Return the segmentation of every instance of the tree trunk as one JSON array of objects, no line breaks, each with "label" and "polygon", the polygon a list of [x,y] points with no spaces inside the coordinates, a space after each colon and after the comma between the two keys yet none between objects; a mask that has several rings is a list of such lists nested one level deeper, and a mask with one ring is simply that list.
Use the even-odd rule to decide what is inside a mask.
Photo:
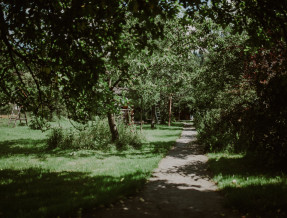
[{"label": "tree trunk", "polygon": [[141,106],[140,119],[140,130],[142,131],[143,122],[142,117],[143,119],[143,100],[141,97]]},{"label": "tree trunk", "polygon": [[178,116],[178,121],[180,121],[180,117],[181,113],[180,103],[179,103]]},{"label": "tree trunk", "polygon": [[172,110],[172,95],[170,95],[169,100],[169,117],[168,126],[172,125],[171,124],[171,118],[172,112],[171,114]]},{"label": "tree trunk", "polygon": [[[110,131],[112,135],[112,142],[116,142],[119,138],[119,134],[116,124],[114,115],[110,112],[107,113],[108,120]],[[109,87],[112,91],[112,80],[110,77],[109,82]]]},{"label": "tree trunk", "polygon": [[107,117],[108,115],[108,121],[110,129],[111,135],[112,133],[112,142],[114,142],[118,140],[119,139],[119,135],[117,127],[115,121],[114,115],[112,113],[108,112]]},{"label": "tree trunk", "polygon": [[156,108],[154,104],[152,107],[151,121],[151,128],[154,129],[155,127],[155,108]]}]

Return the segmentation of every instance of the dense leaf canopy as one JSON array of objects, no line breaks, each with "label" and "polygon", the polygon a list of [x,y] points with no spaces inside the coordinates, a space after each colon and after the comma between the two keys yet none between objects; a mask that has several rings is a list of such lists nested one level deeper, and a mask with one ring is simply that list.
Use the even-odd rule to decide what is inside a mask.
[{"label": "dense leaf canopy", "polygon": [[228,149],[235,151],[253,151],[265,153],[273,160],[284,160],[287,156],[287,108],[285,100],[287,96],[286,56],[287,26],[287,1],[249,0],[244,1],[234,0],[151,0],[147,1],[135,0],[108,1],[82,0],[48,1],[39,0],[33,1],[13,1],[3,0],[0,4],[0,83],[1,91],[0,96],[2,104],[10,102],[16,103],[40,116],[45,116],[46,111],[66,111],[71,118],[85,122],[96,114],[108,114],[111,130],[115,139],[117,138],[115,123],[112,116],[123,102],[127,102],[126,96],[116,96],[113,90],[118,87],[133,91],[134,102],[141,98],[143,107],[147,110],[156,105],[160,105],[165,112],[167,99],[173,96],[177,112],[183,107],[194,113],[196,126],[199,132],[199,138],[209,150]]},{"label": "dense leaf canopy", "polygon": [[[139,1],[61,1],[48,2],[40,1],[2,1],[0,5],[1,39],[1,89],[8,97],[6,101],[17,102],[36,112],[44,106],[51,106],[51,100],[58,97],[54,91],[60,94],[68,108],[73,108],[72,114],[83,117],[83,115],[74,112],[89,111],[99,107],[108,91],[106,90],[108,79],[100,76],[108,73],[108,66],[113,66],[125,74],[127,66],[124,62],[130,51],[131,37],[136,48],[146,47],[148,32],[152,38],[162,36],[161,31],[162,27],[153,21],[156,16],[166,17],[175,14],[177,7],[166,1],[153,1],[147,2]],[[129,19],[136,19],[137,23],[128,29],[126,24]],[[126,32],[130,33],[129,38],[125,38]]]}]

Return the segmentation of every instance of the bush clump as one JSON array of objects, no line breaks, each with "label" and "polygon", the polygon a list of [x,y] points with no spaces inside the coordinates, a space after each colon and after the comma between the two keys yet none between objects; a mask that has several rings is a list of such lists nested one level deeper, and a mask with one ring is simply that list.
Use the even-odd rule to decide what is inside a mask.
[{"label": "bush clump", "polygon": [[47,131],[51,126],[45,118],[40,118],[34,115],[32,115],[30,119],[29,126],[30,128],[34,130],[38,130]]},{"label": "bush clump", "polygon": [[117,141],[117,145],[121,147],[131,146],[135,148],[139,148],[141,145],[142,139],[142,135],[137,131],[135,126],[131,125],[127,125],[123,123],[119,123],[118,127],[119,135],[119,140]]},{"label": "bush clump", "polygon": [[47,140],[47,144],[50,149],[55,149],[53,148],[59,147],[63,144],[65,137],[66,137],[62,128],[53,128],[50,133]]},{"label": "bush clump", "polygon": [[259,159],[263,156],[268,158],[268,164],[273,164],[281,167],[286,165],[287,155],[287,136],[286,132],[287,126],[287,61],[286,57],[287,53],[286,43],[278,42],[269,48],[262,48],[252,52],[244,52],[244,39],[242,45],[235,45],[240,42],[240,37],[236,41],[234,37],[231,44],[225,44],[225,49],[211,50],[206,57],[202,67],[197,72],[197,76],[193,84],[194,88],[193,95],[194,99],[193,106],[196,112],[195,117],[195,126],[198,132],[198,141],[206,146],[206,150],[211,151],[224,151],[257,154]]},{"label": "bush clump", "polygon": [[106,149],[114,145],[122,149],[126,148],[130,146],[135,148],[139,148],[141,144],[142,139],[141,134],[137,131],[135,127],[126,125],[122,123],[118,123],[119,137],[120,135],[118,142],[112,143],[111,139],[111,135],[108,124],[107,120],[103,120],[97,119],[95,123],[88,126],[80,130],[73,128],[66,129],[62,128],[52,128],[47,141],[48,148],[53,149],[57,148],[66,149],[92,149],[101,150]]}]

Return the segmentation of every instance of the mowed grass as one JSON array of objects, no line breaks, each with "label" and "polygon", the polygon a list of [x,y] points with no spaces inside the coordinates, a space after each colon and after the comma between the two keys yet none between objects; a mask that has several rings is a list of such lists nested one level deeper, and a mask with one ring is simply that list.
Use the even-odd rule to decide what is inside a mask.
[{"label": "mowed grass", "polygon": [[247,217],[287,217],[287,178],[286,174],[274,168],[269,167],[265,160],[258,160],[258,157],[250,155],[218,153],[209,153],[209,167],[213,174],[214,181],[218,184],[219,189],[224,193],[226,206],[230,207],[239,211],[243,215]]},{"label": "mowed grass", "polygon": [[172,127],[160,126],[155,130],[151,130],[148,126],[144,126],[143,134],[145,138],[142,148],[138,149],[130,149],[122,151],[111,149],[105,152],[101,151],[87,150],[47,150],[46,141],[47,132],[43,132],[36,130],[32,130],[28,127],[24,126],[19,126],[12,128],[1,124],[0,129],[0,217],[65,217],[69,216],[74,217],[80,217],[82,213],[98,206],[108,204],[135,193],[142,187],[146,180],[150,175],[153,169],[157,167],[158,163],[174,143],[180,135],[182,128],[177,126]]}]

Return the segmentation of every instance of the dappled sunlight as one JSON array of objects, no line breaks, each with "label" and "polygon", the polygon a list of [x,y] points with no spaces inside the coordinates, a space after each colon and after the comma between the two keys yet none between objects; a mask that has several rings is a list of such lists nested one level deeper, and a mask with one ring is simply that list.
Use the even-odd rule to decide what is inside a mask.
[{"label": "dappled sunlight", "polygon": [[[159,161],[168,151],[180,134],[181,129],[175,130],[162,130],[158,129],[155,131],[148,129],[143,131],[146,137],[141,147],[134,148],[129,146],[124,149],[117,149],[114,145],[101,150],[77,149],[64,149],[60,148],[52,149],[48,149],[46,142],[46,134],[39,131],[32,130],[26,127],[18,126],[14,128],[1,127],[6,135],[0,138],[0,190],[1,194],[0,203],[0,213],[5,217],[19,217],[23,216],[34,217],[61,216],[82,213],[85,208],[93,208],[104,204],[108,204],[130,194],[135,194],[138,189],[143,185],[153,169],[156,168]],[[11,202],[16,202],[12,207]]]},{"label": "dappled sunlight", "polygon": [[37,140],[29,139],[18,139],[16,140],[10,140],[0,141],[0,157],[2,157],[20,154],[33,155],[33,154],[36,155],[41,153],[44,151],[42,147],[46,140],[44,139],[35,139]]},{"label": "dappled sunlight", "polygon": [[[87,217],[96,215],[119,218],[132,217],[201,217],[234,217],[232,211],[223,209],[220,194],[224,194],[228,206],[245,217],[287,217],[287,130],[287,1],[249,0],[135,0],[119,1],[101,0],[17,1],[2,0],[0,4],[0,211],[0,217]],[[146,180],[149,181],[139,197],[124,202],[123,198],[139,192]],[[114,209],[114,202],[119,201],[120,206]],[[206,155],[207,151],[219,153]]]},{"label": "dappled sunlight", "polygon": [[[221,217],[227,212],[221,207],[222,197],[218,193],[208,190],[197,190],[199,186],[188,186],[183,183],[171,183],[165,180],[149,181],[147,186],[135,197],[121,201],[111,207],[101,208],[96,209],[87,215],[86,218],[93,215],[97,217],[141,217],[145,216],[152,217],[205,217],[207,213],[211,217]],[[215,205],[214,202],[218,202]],[[205,210],[201,209],[205,207]]]},{"label": "dappled sunlight", "polygon": [[176,173],[183,177],[188,177],[189,181],[191,179],[195,181],[204,180],[209,180],[211,179],[210,172],[207,171],[207,164],[203,162],[202,161],[202,157],[201,159],[197,161],[196,158],[197,157],[191,157],[196,160],[194,161],[189,163],[184,165],[185,164],[178,166],[174,166],[171,168],[165,171],[160,172],[163,174],[165,174]]},{"label": "dappled sunlight", "polygon": [[[120,177],[106,176],[93,176],[89,173],[73,172],[69,172],[65,171],[61,172],[51,172],[43,170],[39,168],[32,168],[24,170],[14,170],[8,169],[4,170],[0,170],[0,190],[1,194],[0,203],[0,210],[4,217],[19,217],[23,215],[31,217],[50,216],[64,215],[67,212],[76,211],[81,208],[85,209],[88,207],[95,206],[100,203],[106,203],[118,199],[118,194],[123,191],[132,193],[134,189],[133,188],[144,182],[145,173],[141,172],[135,172],[131,174],[125,174]],[[11,203],[11,202],[17,202],[17,213]]]},{"label": "dappled sunlight", "polygon": [[[183,141],[177,140],[176,144],[167,154],[165,158],[160,161],[158,168],[156,168],[142,191],[136,196],[121,201],[111,207],[99,208],[87,213],[87,217],[91,216],[102,217],[142,217],[146,216],[151,217],[220,217],[224,216],[229,217],[239,217],[239,215],[228,210],[223,207],[223,197],[217,191],[217,187],[211,180],[210,172],[207,169],[207,162],[208,158],[204,155],[200,146],[192,143],[196,135],[195,131],[189,128],[184,128],[182,133],[183,137]],[[164,141],[159,143],[164,144]]]}]

